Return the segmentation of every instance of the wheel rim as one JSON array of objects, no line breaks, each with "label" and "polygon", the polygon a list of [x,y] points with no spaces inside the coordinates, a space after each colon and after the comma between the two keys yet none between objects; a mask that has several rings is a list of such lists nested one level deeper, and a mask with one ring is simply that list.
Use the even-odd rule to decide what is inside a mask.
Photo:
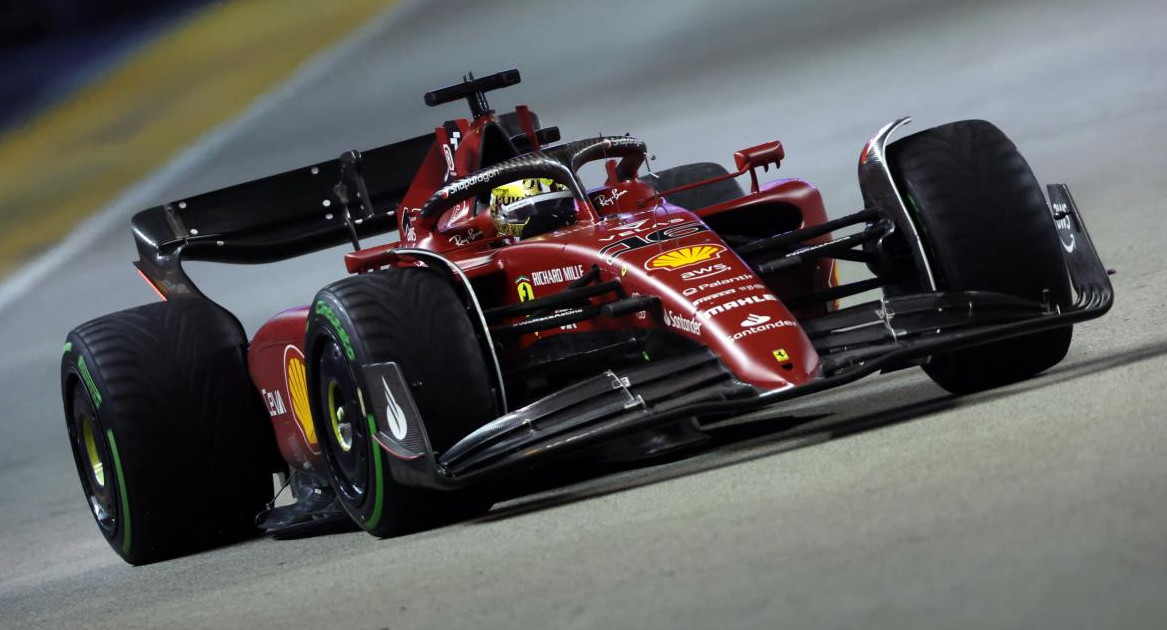
[{"label": "wheel rim", "polygon": [[339,492],[350,503],[359,505],[366,497],[370,474],[368,461],[369,445],[369,436],[366,424],[359,421],[363,417],[359,389],[351,368],[336,341],[329,338],[321,352],[316,387],[324,407],[324,415],[329,424],[324,443],[327,454],[326,458]]},{"label": "wheel rim", "polygon": [[109,536],[117,530],[117,500],[114,487],[107,474],[114,469],[109,455],[110,451],[91,401],[85,394],[82,387],[76,387],[74,391],[72,416],[70,426],[71,440],[83,490],[92,513],[100,528]]},{"label": "wheel rim", "polygon": [[340,391],[340,384],[335,380],[330,380],[328,384],[328,408],[334,437],[341,450],[347,453],[352,450],[352,425],[347,416],[345,408],[338,398]]},{"label": "wheel rim", "polygon": [[93,420],[88,414],[84,414],[81,419],[82,439],[89,466],[89,471],[92,475],[98,487],[104,488],[106,484],[104,468],[98,449]]}]

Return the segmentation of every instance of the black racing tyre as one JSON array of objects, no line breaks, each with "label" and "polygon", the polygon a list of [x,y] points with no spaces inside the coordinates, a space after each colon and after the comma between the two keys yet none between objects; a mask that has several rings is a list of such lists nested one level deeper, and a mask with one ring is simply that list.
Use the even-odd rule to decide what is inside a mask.
[{"label": "black racing tyre", "polygon": [[401,268],[349,277],[327,286],[317,294],[310,311],[307,334],[309,396],[316,430],[328,468],[327,474],[345,510],[363,529],[379,537],[401,535],[490,507],[482,497],[433,491],[404,486],[393,479],[386,453],[374,440],[374,415],[362,412],[364,402],[373,399],[359,367],[367,363],[396,362],[409,385],[433,448],[440,452],[494,417],[494,401],[486,363],[463,304],[445,278],[433,270],[421,268]]},{"label": "black racing tyre", "polygon": [[[1046,296],[1052,303],[1065,308],[1071,303],[1071,290],[1056,230],[1041,189],[1029,166],[1013,144],[997,127],[985,121],[974,120],[957,122],[919,132],[888,146],[888,157],[898,188],[917,219],[939,288],[943,290],[980,290],[1000,292],[1039,302]],[[979,346],[932,357],[923,369],[937,384],[954,394],[966,394],[1029,378],[1055,365],[1067,354],[1073,329],[1066,327]]]},{"label": "black racing tyre", "polygon": [[247,372],[245,358],[246,339],[239,322],[229,313],[206,299],[181,299],[124,310],[88,322],[69,332],[62,356],[61,379],[67,429],[83,490],[99,528],[115,552],[132,565],[148,563],[234,541],[256,534],[255,517],[272,495],[272,474],[278,459],[271,423]]},{"label": "black racing tyre", "polygon": [[[695,210],[739,198],[745,194],[740,185],[733,179],[727,179],[711,184],[671,194],[667,197],[668,203],[690,210]],[[673,188],[727,174],[727,170],[719,164],[706,162],[682,165],[645,175],[642,180],[662,192]]]}]

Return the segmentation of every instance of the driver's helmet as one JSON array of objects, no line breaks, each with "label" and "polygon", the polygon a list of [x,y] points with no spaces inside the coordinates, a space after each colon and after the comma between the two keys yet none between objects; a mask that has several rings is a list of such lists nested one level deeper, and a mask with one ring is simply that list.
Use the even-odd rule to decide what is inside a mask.
[{"label": "driver's helmet", "polygon": [[574,223],[576,219],[576,208],[572,191],[548,178],[518,180],[495,188],[491,191],[490,210],[498,234],[519,238],[529,238]]}]

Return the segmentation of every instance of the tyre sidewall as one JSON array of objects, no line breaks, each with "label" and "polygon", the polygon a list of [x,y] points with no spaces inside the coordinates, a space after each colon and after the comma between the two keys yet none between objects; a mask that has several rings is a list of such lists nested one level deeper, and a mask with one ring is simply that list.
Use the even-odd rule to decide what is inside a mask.
[{"label": "tyre sidewall", "polygon": [[[92,422],[99,438],[96,444],[99,456],[107,469],[107,479],[114,509],[114,528],[110,530],[98,524],[98,528],[112,549],[128,561],[134,563],[138,555],[132,544],[132,535],[127,538],[127,515],[128,501],[124,469],[116,464],[110,446],[110,435],[116,443],[118,431],[106,426],[104,419],[108,415],[116,415],[117,402],[108,398],[108,390],[100,372],[93,374],[94,359],[81,338],[74,332],[68,336],[61,362],[61,388],[66,417],[66,430],[83,494],[88,506],[88,490],[90,483],[86,469],[86,456],[80,444],[80,427],[75,418],[75,394],[79,389],[93,411]],[[82,374],[82,365],[91,378],[87,380]],[[132,512],[130,513],[129,528],[133,526]],[[96,397],[101,397],[102,405],[97,405]]]},{"label": "tyre sidewall", "polygon": [[384,508],[392,473],[386,455],[372,437],[375,432],[372,426],[369,390],[360,366],[369,362],[367,351],[347,312],[331,294],[323,290],[316,297],[309,311],[306,346],[309,351],[307,355],[309,399],[316,435],[327,441],[322,450],[326,463],[332,470],[328,477],[332,479],[338,465],[332,450],[333,428],[323,412],[325,405],[321,398],[318,369],[322,354],[330,342],[336,343],[344,355],[350,375],[361,393],[362,421],[361,427],[366,433],[366,438],[368,487],[361,502],[355,504],[347,499],[338,491],[339,501],[356,523],[368,531],[376,533],[385,527]]}]

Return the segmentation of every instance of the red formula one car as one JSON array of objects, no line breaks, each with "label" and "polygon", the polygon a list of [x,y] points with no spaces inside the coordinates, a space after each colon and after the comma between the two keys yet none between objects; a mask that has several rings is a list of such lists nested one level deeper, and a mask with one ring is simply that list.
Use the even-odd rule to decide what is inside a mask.
[{"label": "red formula one car", "polygon": [[[341,516],[382,537],[489,508],[493,490],[543,464],[584,459],[637,460],[701,443],[700,419],[738,414],[849,383],[874,372],[919,365],[941,386],[954,393],[972,392],[1033,376],[1062,360],[1075,323],[1104,314],[1113,302],[1111,286],[1065,185],[1049,186],[1049,205],[1025,161],[999,129],[984,121],[960,121],[887,142],[906,119],[886,125],[863,146],[858,172],[865,208],[829,221],[816,188],[799,178],[759,182],[759,174],[784,159],[782,144],[772,141],[737,152],[733,173],[711,163],[648,172],[644,143],[633,137],[599,137],[564,143],[524,105],[501,117],[490,110],[484,93],[519,81],[514,69],[428,93],[429,106],[466,98],[473,118],[450,121],[420,137],[142,211],[133,218],[140,272],[165,301],[103,316],[69,333],[60,370],[65,414],[83,490],[102,533],[127,562],[145,563],[254,532],[256,524],[279,534]],[[263,264],[350,242],[355,250],[344,257],[349,275],[321,289],[309,304],[279,312],[249,340],[235,317],[202,295],[181,267],[184,260]],[[289,474],[295,503],[272,508],[272,472]],[[837,261],[865,262],[871,278],[840,285]],[[840,309],[839,299],[877,290],[879,299]],[[360,240],[393,231],[400,242],[365,248]],[[602,183],[585,186],[579,171],[590,162]]]}]

